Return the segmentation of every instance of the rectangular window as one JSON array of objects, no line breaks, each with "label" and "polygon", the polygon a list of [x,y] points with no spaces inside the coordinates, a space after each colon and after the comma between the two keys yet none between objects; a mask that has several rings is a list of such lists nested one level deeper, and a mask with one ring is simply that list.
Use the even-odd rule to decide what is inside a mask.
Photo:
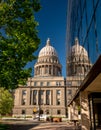
[{"label": "rectangular window", "polygon": [[50,95],[50,90],[46,90],[46,95]]},{"label": "rectangular window", "polygon": [[57,90],[57,95],[60,95],[61,93],[61,91],[59,90]]},{"label": "rectangular window", "polygon": [[61,86],[61,82],[59,82],[59,86]]},{"label": "rectangular window", "polygon": [[43,95],[44,94],[44,90],[40,90],[40,94]]},{"label": "rectangular window", "polygon": [[57,110],[57,114],[60,115],[61,114],[61,110]]},{"label": "rectangular window", "polygon": [[58,86],[58,82],[56,82],[56,86]]},{"label": "rectangular window", "polygon": [[72,84],[72,82],[71,81],[67,81],[66,85],[67,83],[67,86],[71,86]]},{"label": "rectangular window", "polygon": [[42,97],[41,100],[41,105],[45,104],[44,103]]},{"label": "rectangular window", "polygon": [[22,110],[22,114],[26,114],[26,111],[24,110]]},{"label": "rectangular window", "polygon": [[57,99],[57,105],[60,105],[60,99]]},{"label": "rectangular window", "polygon": [[35,95],[37,95],[37,90],[34,90],[33,93]]},{"label": "rectangular window", "polygon": [[34,100],[33,105],[36,105],[36,101],[37,102],[35,98],[34,97],[33,102]]},{"label": "rectangular window", "polygon": [[27,91],[26,90],[22,90],[22,95],[26,95],[27,93]]},{"label": "rectangular window", "polygon": [[50,101],[48,97],[46,100],[46,105],[50,105]]},{"label": "rectangular window", "polygon": [[40,82],[40,86],[43,86],[43,82]]},{"label": "rectangular window", "polygon": [[72,94],[72,90],[68,89],[70,90],[67,90],[67,94],[70,94],[68,95]]},{"label": "rectangular window", "polygon": [[37,82],[34,82],[34,86],[37,86]]},{"label": "rectangular window", "polygon": [[22,105],[26,105],[26,99],[22,99]]},{"label": "rectangular window", "polygon": [[47,86],[50,86],[50,82],[47,82]]},{"label": "rectangular window", "polygon": [[48,109],[45,111],[47,115],[50,114]]},{"label": "rectangular window", "polygon": [[56,86],[61,86],[61,82],[56,82]]}]

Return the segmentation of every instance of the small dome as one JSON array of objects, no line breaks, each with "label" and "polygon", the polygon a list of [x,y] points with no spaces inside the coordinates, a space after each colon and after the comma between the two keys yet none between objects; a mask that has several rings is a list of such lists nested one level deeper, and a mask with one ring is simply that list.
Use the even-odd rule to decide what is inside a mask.
[{"label": "small dome", "polygon": [[79,46],[78,38],[75,38],[75,45],[73,46],[72,47],[71,51],[72,55],[84,55],[88,57],[88,54],[85,48],[80,45]]},{"label": "small dome", "polygon": [[55,49],[55,48],[50,45],[50,40],[49,37],[46,43],[46,46],[41,49],[39,53],[39,57],[48,56],[54,56],[58,57],[57,53]]}]

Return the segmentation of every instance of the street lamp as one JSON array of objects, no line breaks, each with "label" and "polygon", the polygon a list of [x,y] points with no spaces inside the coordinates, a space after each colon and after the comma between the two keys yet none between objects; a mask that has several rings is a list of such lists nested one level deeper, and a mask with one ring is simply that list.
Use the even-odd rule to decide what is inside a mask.
[{"label": "street lamp", "polygon": [[36,107],[34,107],[33,111],[34,117],[35,119],[35,114],[37,111]]},{"label": "street lamp", "polygon": [[40,106],[39,104],[38,111],[38,121],[40,121]]},{"label": "street lamp", "polygon": [[40,86],[39,95],[39,100],[38,105],[39,103],[38,110],[39,118],[38,119],[40,122],[40,116],[41,104],[41,88]]},{"label": "street lamp", "polygon": [[65,108],[66,118],[67,116],[67,91],[66,82],[66,78],[64,78],[64,83],[65,95]]}]

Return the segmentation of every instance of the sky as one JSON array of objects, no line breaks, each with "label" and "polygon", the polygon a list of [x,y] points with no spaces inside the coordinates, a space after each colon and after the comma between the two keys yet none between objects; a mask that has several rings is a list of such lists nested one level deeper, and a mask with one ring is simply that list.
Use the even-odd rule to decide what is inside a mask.
[{"label": "sky", "polygon": [[[65,54],[66,52],[65,48],[66,40],[66,31],[67,15],[67,0],[40,0],[41,4],[42,7],[40,11],[35,14],[35,15],[36,22],[37,20],[39,24],[38,29],[39,33],[38,31],[38,37],[40,38],[41,42],[39,48],[36,53],[38,55],[40,50],[46,45],[46,41],[49,37],[50,38],[50,42],[51,44],[56,50],[58,54],[59,60],[62,65],[62,76],[66,77],[66,58]],[[28,64],[28,66],[33,68],[36,61],[34,59],[34,61]],[[33,71],[32,74],[33,76]]]}]

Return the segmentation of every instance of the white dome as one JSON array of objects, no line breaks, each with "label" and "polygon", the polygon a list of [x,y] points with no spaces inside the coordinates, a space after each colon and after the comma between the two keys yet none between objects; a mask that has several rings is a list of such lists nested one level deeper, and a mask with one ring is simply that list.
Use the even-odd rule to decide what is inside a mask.
[{"label": "white dome", "polygon": [[79,39],[75,38],[75,45],[73,46],[72,47],[71,51],[72,55],[84,55],[88,57],[88,54],[85,48],[80,45],[79,44],[78,40]]},{"label": "white dome", "polygon": [[45,47],[42,48],[39,53],[39,57],[48,56],[54,56],[58,57],[57,54],[56,50],[55,49],[55,48],[50,45],[50,40],[48,39]]}]

